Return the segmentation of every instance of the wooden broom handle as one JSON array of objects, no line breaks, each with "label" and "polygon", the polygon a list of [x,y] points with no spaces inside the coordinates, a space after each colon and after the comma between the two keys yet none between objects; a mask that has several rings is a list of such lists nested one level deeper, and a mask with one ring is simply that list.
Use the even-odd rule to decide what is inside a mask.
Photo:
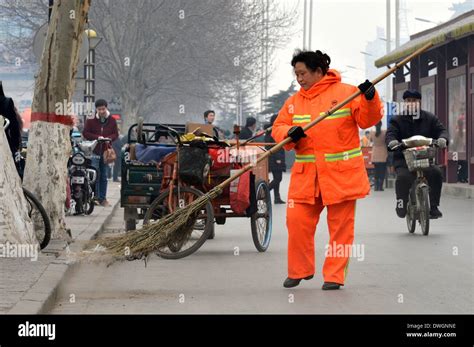
[{"label": "wooden broom handle", "polygon": [[[228,185],[234,180],[241,176],[244,173],[250,170],[264,159],[273,154],[292,141],[291,137],[287,137],[269,150],[257,158],[256,162],[248,164],[216,187],[222,189]],[[432,41],[417,50],[373,80],[371,83],[375,85],[386,78],[395,71],[405,65],[411,60],[424,52],[433,46]],[[323,115],[315,119],[306,125],[302,130],[306,131],[314,126],[359,96],[362,92],[359,90],[341,102],[334,106]]]}]

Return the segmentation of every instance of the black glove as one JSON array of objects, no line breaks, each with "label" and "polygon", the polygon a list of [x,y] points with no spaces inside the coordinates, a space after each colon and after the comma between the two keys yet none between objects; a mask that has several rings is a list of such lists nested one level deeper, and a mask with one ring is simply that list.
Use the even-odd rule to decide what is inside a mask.
[{"label": "black glove", "polygon": [[375,94],[375,89],[373,84],[367,79],[364,83],[360,84],[358,87],[363,94],[364,92],[365,97],[367,100],[371,100],[374,98]]},{"label": "black glove", "polygon": [[401,144],[398,140],[393,140],[388,143],[388,149],[392,151],[393,151],[398,148]]},{"label": "black glove", "polygon": [[293,126],[288,132],[288,136],[292,138],[292,141],[296,143],[297,142],[302,138],[306,137],[307,136],[304,132],[303,128],[300,126]]}]

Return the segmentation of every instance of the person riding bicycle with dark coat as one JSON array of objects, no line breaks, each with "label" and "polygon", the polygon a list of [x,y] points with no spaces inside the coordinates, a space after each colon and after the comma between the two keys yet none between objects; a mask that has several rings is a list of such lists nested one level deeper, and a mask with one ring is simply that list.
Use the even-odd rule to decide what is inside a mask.
[{"label": "person riding bicycle with dark coat", "polygon": [[[415,90],[408,90],[403,93],[403,98],[408,111],[393,117],[390,121],[386,135],[386,143],[390,151],[394,150],[393,161],[397,176],[395,186],[397,203],[396,206],[396,213],[401,218],[406,217],[409,191],[416,177],[416,173],[409,171],[403,154],[402,150],[396,149],[402,140],[411,137],[415,135],[419,135],[438,140],[438,146],[441,148],[446,148],[448,141],[448,133],[445,127],[435,115],[427,111],[421,110],[421,94]],[[442,217],[442,214],[438,208],[440,201],[443,177],[440,168],[436,165],[424,170],[426,176],[430,187],[430,217],[437,218]]]}]

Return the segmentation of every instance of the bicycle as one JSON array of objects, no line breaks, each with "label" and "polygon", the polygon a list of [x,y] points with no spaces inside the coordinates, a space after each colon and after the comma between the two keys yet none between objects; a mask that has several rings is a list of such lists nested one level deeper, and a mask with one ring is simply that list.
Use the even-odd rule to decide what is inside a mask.
[{"label": "bicycle", "polygon": [[430,188],[426,177],[423,170],[435,165],[436,149],[439,146],[437,140],[418,135],[402,140],[402,143],[397,147],[402,150],[409,170],[416,173],[416,178],[409,190],[409,194],[407,206],[406,220],[409,233],[414,233],[417,221],[419,222],[423,235],[428,235],[430,226],[430,201],[429,194]]}]

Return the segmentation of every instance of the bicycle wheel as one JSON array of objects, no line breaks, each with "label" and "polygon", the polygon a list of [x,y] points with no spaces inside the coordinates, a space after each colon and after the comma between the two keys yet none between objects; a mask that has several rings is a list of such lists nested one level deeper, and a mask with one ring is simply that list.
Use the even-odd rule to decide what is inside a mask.
[{"label": "bicycle wheel", "polygon": [[418,188],[418,204],[420,209],[419,212],[419,220],[423,235],[429,235],[429,225],[430,221],[429,214],[430,210],[429,193],[429,188],[427,185],[423,185]]},{"label": "bicycle wheel", "polygon": [[[197,251],[209,237],[213,230],[214,226],[213,224],[214,220],[213,208],[211,202],[207,202],[206,206],[199,212],[198,221],[194,226],[192,231],[187,239],[178,244],[176,243],[170,244],[157,250],[156,254],[165,259],[177,259],[185,257]],[[155,199],[147,210],[143,222],[144,225],[152,222],[156,222],[164,216],[177,209],[188,205],[205,194],[200,191],[190,187],[180,187],[178,196],[178,189],[176,186],[173,190],[172,203],[171,207],[169,201],[170,190],[166,190]],[[204,228],[201,227],[203,223]]]},{"label": "bicycle wheel", "polygon": [[409,197],[408,201],[407,206],[406,220],[409,233],[414,233],[414,232],[416,228],[417,215],[416,208],[416,197],[414,197],[413,191],[414,190],[410,189]]},{"label": "bicycle wheel", "polygon": [[50,240],[51,236],[51,227],[49,218],[44,208],[36,197],[31,192],[24,188],[23,189],[24,194],[28,202],[28,214],[34,225],[34,230],[40,246],[40,249],[44,249],[48,244]]},{"label": "bicycle wheel", "polygon": [[265,252],[268,248],[270,243],[272,231],[272,206],[269,185],[264,181],[259,181],[256,185],[257,211],[251,216],[251,224],[252,238],[256,249],[260,252]]}]

